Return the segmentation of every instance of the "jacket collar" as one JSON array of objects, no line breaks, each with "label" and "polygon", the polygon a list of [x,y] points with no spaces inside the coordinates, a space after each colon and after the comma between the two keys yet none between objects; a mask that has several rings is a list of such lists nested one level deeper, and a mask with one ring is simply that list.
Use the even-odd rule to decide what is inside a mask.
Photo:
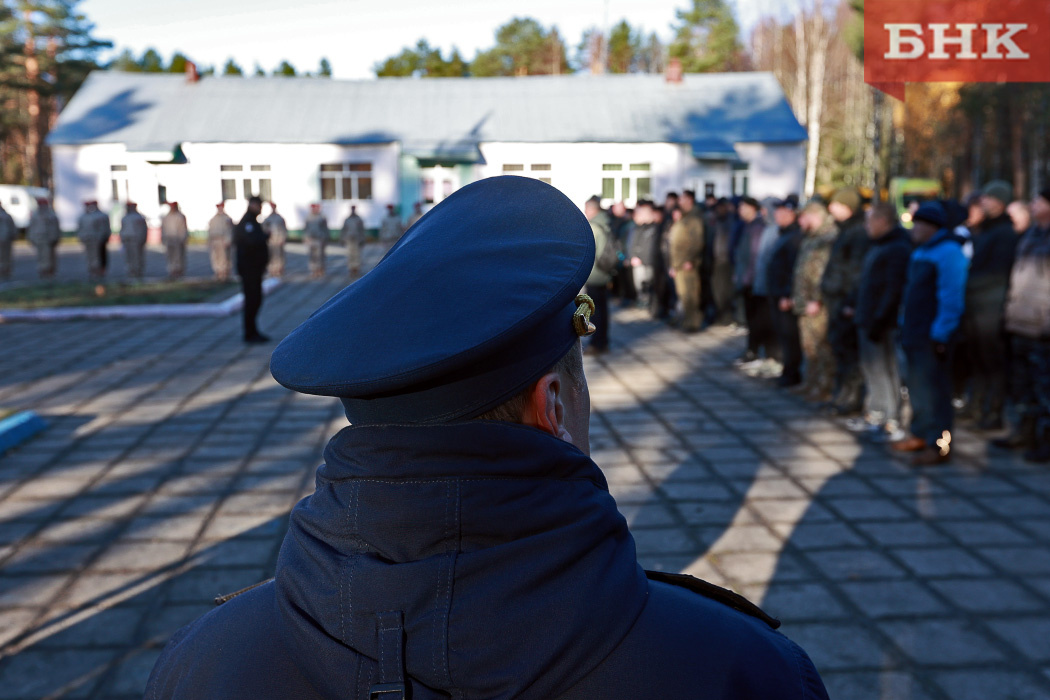
[{"label": "jacket collar", "polygon": [[358,654],[377,659],[376,613],[395,609],[404,612],[407,673],[426,685],[448,691],[457,688],[474,697],[552,697],[590,671],[624,638],[645,603],[648,587],[637,564],[634,543],[596,465],[572,445],[528,427],[484,421],[426,426],[377,425],[346,428],[333,437],[325,451],[325,464],[318,470],[316,492],[294,508],[277,567],[277,603],[289,651],[318,688],[337,695],[353,685],[334,668],[352,674]]}]

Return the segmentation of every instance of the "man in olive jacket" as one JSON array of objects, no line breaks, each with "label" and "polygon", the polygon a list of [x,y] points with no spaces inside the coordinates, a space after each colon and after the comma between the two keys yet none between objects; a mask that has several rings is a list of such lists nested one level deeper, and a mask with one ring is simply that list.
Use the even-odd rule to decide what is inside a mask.
[{"label": "man in olive jacket", "polygon": [[608,246],[614,245],[608,213],[600,207],[600,200],[596,197],[591,197],[585,204],[585,214],[591,228],[597,253],[590,273],[586,282],[586,291],[595,304],[594,320],[597,330],[590,340],[587,350],[589,354],[601,354],[607,351],[609,346],[608,311],[608,287],[612,279],[612,270],[602,266],[602,254]]},{"label": "man in olive jacket", "polygon": [[689,190],[684,190],[679,200],[678,212],[669,233],[670,268],[673,274],[681,311],[681,329],[689,334],[700,329],[702,318],[702,311],[700,307],[700,273],[703,260],[704,242],[704,228],[695,203],[695,193]]}]

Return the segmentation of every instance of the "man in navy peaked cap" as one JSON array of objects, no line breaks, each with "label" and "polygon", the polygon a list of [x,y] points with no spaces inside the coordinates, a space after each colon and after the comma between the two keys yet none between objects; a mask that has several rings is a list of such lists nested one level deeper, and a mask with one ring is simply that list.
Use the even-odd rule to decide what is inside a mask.
[{"label": "man in navy peaked cap", "polygon": [[293,391],[340,398],[351,425],[331,438],[317,474],[315,493],[295,506],[272,580],[221,600],[223,604],[174,635],[154,667],[146,698],[344,698],[367,700],[466,698],[490,699],[827,698],[821,679],[803,650],[775,630],[778,623],[741,597],[691,577],[644,572],[637,563],[634,542],[599,469],[588,455],[589,397],[579,339],[593,331],[591,299],[579,294],[594,264],[594,238],[582,212],[557,190],[532,178],[500,177],[469,184],[434,208],[401,238],[373,271],[332,298],[278,345],[271,358],[271,373]]}]

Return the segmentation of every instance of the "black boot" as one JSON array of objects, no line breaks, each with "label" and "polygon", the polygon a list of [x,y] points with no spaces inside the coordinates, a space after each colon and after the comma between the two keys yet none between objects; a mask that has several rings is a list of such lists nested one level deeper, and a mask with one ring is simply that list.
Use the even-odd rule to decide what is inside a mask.
[{"label": "black boot", "polygon": [[1036,448],[1036,422],[1034,417],[1025,415],[1019,423],[1009,435],[991,441],[992,446],[1001,449],[1013,450],[1022,448],[1030,450]]}]

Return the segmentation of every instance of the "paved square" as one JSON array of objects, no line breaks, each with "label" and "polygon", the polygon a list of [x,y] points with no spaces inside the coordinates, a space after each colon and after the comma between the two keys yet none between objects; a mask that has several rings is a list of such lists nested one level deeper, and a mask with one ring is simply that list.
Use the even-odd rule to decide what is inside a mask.
[{"label": "paved square", "polygon": [[[613,353],[586,364],[593,400],[592,448],[634,533],[645,567],[687,572],[740,591],[784,621],[783,632],[805,645],[837,698],[1046,698],[1050,689],[1050,475],[1009,455],[989,455],[981,439],[958,435],[959,458],[951,465],[916,473],[880,448],[860,441],[798,399],[731,368],[743,341],[725,328],[686,338],[632,310],[621,310],[613,331]],[[0,325],[0,406],[44,413],[52,428],[0,460],[0,698],[138,698],[159,650],[173,631],[210,608],[215,597],[270,577],[291,505],[310,492],[325,440],[346,422],[336,400],[293,394],[276,385],[266,369],[271,346],[247,347],[240,342],[239,318],[172,321],[107,321]],[[278,338],[284,335],[344,283],[340,257],[329,279],[312,283],[297,271],[264,305],[260,326]]]}]

